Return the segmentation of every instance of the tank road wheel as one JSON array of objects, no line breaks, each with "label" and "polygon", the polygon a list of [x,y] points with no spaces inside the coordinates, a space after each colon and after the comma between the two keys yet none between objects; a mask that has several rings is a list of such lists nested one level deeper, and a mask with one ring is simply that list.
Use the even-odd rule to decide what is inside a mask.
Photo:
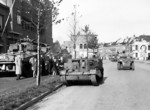
[{"label": "tank road wheel", "polygon": [[121,68],[121,64],[119,63],[117,63],[117,69],[120,70]]},{"label": "tank road wheel", "polygon": [[94,86],[98,86],[99,84],[99,82],[100,78],[99,80],[100,77],[96,75],[91,75],[91,81]]},{"label": "tank road wheel", "polygon": [[135,70],[135,64],[133,62],[131,65],[131,69],[134,70]]}]

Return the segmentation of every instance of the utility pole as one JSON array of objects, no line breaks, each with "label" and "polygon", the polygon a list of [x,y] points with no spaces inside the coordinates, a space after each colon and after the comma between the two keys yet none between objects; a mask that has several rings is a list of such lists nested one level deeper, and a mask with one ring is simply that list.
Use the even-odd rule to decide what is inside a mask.
[{"label": "utility pole", "polygon": [[77,22],[76,17],[76,5],[74,5],[74,29],[73,27],[74,31],[73,29],[74,34],[75,38],[74,36],[75,40],[74,38],[75,42],[74,40],[74,46],[73,44],[75,57],[76,60],[76,42],[77,38],[76,33]]},{"label": "utility pole", "polygon": [[89,44],[88,38],[89,36],[87,32],[86,36],[87,44],[87,59],[88,57],[88,50],[89,46],[88,48]]}]

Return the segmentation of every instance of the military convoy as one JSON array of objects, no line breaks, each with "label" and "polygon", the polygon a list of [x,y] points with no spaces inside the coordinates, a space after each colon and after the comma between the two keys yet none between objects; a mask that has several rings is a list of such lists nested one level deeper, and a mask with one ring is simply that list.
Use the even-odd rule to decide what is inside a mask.
[{"label": "military convoy", "polygon": [[61,80],[64,84],[68,86],[69,85],[73,84],[74,83],[80,82],[81,83],[89,82],[96,86],[100,84],[101,81],[103,81],[103,72],[104,72],[102,59],[93,58],[89,59],[85,58],[80,58],[82,59],[69,59],[64,65],[64,69],[65,70],[61,71],[60,76],[61,74]]}]

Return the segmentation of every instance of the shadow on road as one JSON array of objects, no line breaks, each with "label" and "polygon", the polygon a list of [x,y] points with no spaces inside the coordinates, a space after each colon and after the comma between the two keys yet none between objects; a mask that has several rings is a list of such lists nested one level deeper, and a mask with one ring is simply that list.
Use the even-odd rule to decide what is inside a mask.
[{"label": "shadow on road", "polygon": [[103,79],[104,80],[100,82],[100,85],[105,83],[105,81],[107,78],[108,77],[104,77]]}]

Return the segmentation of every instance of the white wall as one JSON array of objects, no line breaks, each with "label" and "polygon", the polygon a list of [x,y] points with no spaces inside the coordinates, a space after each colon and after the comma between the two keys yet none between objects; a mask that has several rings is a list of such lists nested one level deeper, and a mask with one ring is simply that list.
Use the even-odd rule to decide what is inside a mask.
[{"label": "white wall", "polygon": [[[148,57],[148,53],[150,53],[150,50],[148,50],[148,45],[149,47],[150,43],[145,41],[146,40],[141,40],[143,41],[135,41],[132,45],[132,53],[134,58],[141,60],[146,60]],[[137,48],[136,50],[136,46],[137,44]],[[136,57],[136,55],[137,55],[137,56]]]}]

